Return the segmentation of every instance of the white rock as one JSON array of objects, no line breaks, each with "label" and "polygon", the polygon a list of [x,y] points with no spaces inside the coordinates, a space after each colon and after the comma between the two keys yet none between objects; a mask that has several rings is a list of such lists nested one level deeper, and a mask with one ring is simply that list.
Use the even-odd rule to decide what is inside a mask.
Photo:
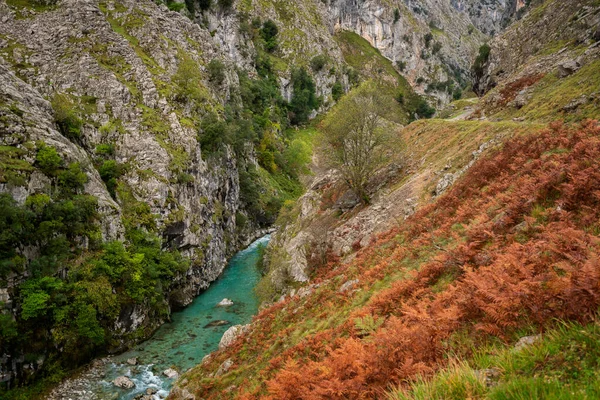
[{"label": "white rock", "polygon": [[250,325],[236,325],[229,328],[223,335],[220,341],[219,345],[219,349],[223,349],[231,345],[239,336],[243,334],[248,330]]},{"label": "white rock", "polygon": [[127,364],[134,366],[138,364],[137,358],[134,357],[134,358],[127,359]]},{"label": "white rock", "polygon": [[216,305],[224,307],[230,306],[234,304],[232,300],[225,298],[224,299]]},{"label": "white rock", "polygon": [[163,375],[170,379],[176,379],[178,376],[179,375],[177,371],[171,368],[170,368],[163,371]]},{"label": "white rock", "polygon": [[113,382],[113,385],[124,389],[131,389],[135,387],[135,385],[133,381],[127,377],[125,376],[119,376],[121,377],[117,377]]},{"label": "white rock", "polygon": [[359,281],[358,279],[354,279],[356,280],[351,280],[346,282],[340,287],[339,292],[344,292],[350,289],[360,282]]}]

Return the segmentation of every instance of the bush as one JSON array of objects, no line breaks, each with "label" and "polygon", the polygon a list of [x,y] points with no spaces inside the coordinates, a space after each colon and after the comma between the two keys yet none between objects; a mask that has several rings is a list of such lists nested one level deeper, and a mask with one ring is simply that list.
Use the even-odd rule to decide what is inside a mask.
[{"label": "bush", "polygon": [[48,176],[55,176],[61,167],[63,163],[62,158],[58,154],[55,148],[47,146],[42,144],[38,151],[36,155],[36,163],[42,172]]},{"label": "bush", "polygon": [[313,71],[317,72],[322,70],[327,63],[327,58],[323,55],[318,55],[314,57],[310,60],[310,65]]},{"label": "bush", "polygon": [[333,100],[337,102],[342,96],[344,93],[343,87],[339,81],[338,81],[333,85],[332,90],[332,96]]},{"label": "bush", "polygon": [[488,44],[483,44],[479,49],[479,53],[473,65],[472,70],[476,77],[480,77],[483,73],[483,68],[489,59],[490,54],[492,50]]},{"label": "bush", "polygon": [[218,3],[221,8],[226,9],[230,9],[233,4],[234,0],[218,0]]},{"label": "bush", "polygon": [[100,175],[102,179],[105,183],[109,192],[114,199],[116,197],[115,188],[116,190],[117,180],[123,173],[123,166],[119,164],[114,160],[108,160],[103,162],[103,163],[98,170]]},{"label": "bush", "polygon": [[394,11],[394,24],[398,22],[400,19],[400,12],[398,8],[397,7]]},{"label": "bush", "polygon": [[415,109],[415,113],[421,118],[430,118],[435,114],[436,110],[428,104],[426,100],[422,98],[419,98]]},{"label": "bush", "polygon": [[314,82],[310,76],[304,68],[293,70],[292,77],[293,93],[291,101],[289,105],[290,113],[290,122],[295,125],[298,125],[307,122],[311,112],[320,106],[320,100],[316,95]]},{"label": "bush", "polygon": [[[212,0],[197,0],[196,2],[198,5],[201,11],[207,10],[211,7],[212,3]],[[187,2],[187,0],[186,0],[186,4]],[[192,0],[190,1],[194,2]]]},{"label": "bush", "polygon": [[277,47],[277,41],[278,29],[274,21],[268,20],[264,22],[262,27],[260,31],[261,36],[265,43],[265,50],[269,52],[273,52]]},{"label": "bush", "polygon": [[81,128],[83,125],[83,121],[78,116],[75,110],[75,106],[68,96],[60,94],[55,94],[51,101],[52,109],[53,107],[55,121],[61,133],[66,137],[72,140],[75,139],[79,139],[81,135]]},{"label": "bush", "polygon": [[209,63],[207,67],[210,81],[220,85],[222,84],[225,78],[225,65],[221,61],[217,59],[212,59]]},{"label": "bush", "polygon": [[76,193],[83,190],[84,184],[88,182],[88,177],[86,173],[82,170],[79,163],[70,163],[68,168],[60,172],[57,177],[59,186],[63,189],[71,193]]}]

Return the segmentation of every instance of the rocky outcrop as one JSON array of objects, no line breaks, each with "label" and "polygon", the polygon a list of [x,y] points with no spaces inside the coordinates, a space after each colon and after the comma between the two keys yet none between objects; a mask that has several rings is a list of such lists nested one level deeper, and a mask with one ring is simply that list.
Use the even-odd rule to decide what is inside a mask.
[{"label": "rocky outcrop", "polygon": [[[595,41],[594,36],[600,20],[597,3],[592,0],[577,0],[566,2],[558,0],[547,0],[539,7],[530,7],[528,14],[490,42],[491,51],[488,59],[484,66],[482,76],[478,77],[474,83],[475,92],[482,94],[497,86],[499,82],[507,82],[517,72],[521,75],[544,72],[557,68],[557,64],[572,61],[573,54],[560,52],[570,46]],[[527,64],[531,66],[531,71],[523,71],[522,67]]]},{"label": "rocky outcrop", "polygon": [[451,98],[451,94],[437,87],[440,83],[453,82],[460,86],[467,81],[472,60],[485,37],[478,29],[474,28],[468,15],[453,7],[449,1],[414,1],[389,3],[381,0],[370,0],[362,2],[339,0],[330,2],[328,9],[332,26],[336,29],[350,30],[360,35],[392,62],[402,72],[418,92],[432,94],[446,104]]},{"label": "rocky outcrop", "polygon": [[223,349],[230,346],[239,337],[248,331],[251,325],[236,325],[231,327],[226,331],[224,333],[219,343],[219,349]]}]

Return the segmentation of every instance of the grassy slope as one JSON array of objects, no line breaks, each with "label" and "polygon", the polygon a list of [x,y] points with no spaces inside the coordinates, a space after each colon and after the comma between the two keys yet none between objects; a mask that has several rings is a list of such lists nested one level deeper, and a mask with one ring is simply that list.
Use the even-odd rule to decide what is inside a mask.
[{"label": "grassy slope", "polygon": [[[391,384],[417,380],[460,360],[473,360],[475,348],[491,348],[502,354],[503,344],[513,342],[524,334],[543,331],[554,326],[556,318],[589,322],[593,319],[600,301],[597,286],[600,282],[597,259],[600,240],[598,197],[591,189],[599,184],[600,129],[591,123],[579,128],[569,128],[559,125],[512,139],[492,157],[479,161],[451,191],[392,231],[380,238],[348,265],[332,259],[327,268],[317,272],[314,281],[321,284],[310,297],[287,300],[263,311],[256,320],[252,333],[224,352],[217,353],[209,362],[187,374],[188,387],[204,398],[222,398],[225,388],[237,385],[236,396],[282,398],[341,398],[374,397]],[[222,377],[215,379],[207,377],[206,371],[214,371],[226,358],[232,358],[235,367]],[[559,372],[548,372],[548,385],[565,385]],[[340,294],[340,286],[351,279],[360,279],[354,289]],[[518,372],[506,370],[507,391]],[[549,369],[560,370],[563,364],[557,362]],[[593,344],[599,338],[592,335]]]},{"label": "grassy slope", "polygon": [[[524,117],[527,122],[447,121],[419,121],[408,126],[403,133],[410,161],[408,174],[429,176],[421,186],[420,199],[432,203],[361,251],[354,260],[346,263],[334,258],[312,277],[312,295],[289,298],[265,310],[256,318],[251,332],[186,375],[186,389],[203,398],[340,399],[344,398],[439,399],[490,398],[494,399],[597,398],[599,385],[597,355],[600,342],[595,316],[600,304],[598,255],[600,248],[599,199],[596,189],[600,183],[600,128],[593,123],[577,124],[587,118],[600,118],[599,108],[593,102],[569,113],[560,110],[573,99],[593,92],[600,77],[596,61],[568,78],[560,79],[551,72],[535,83],[531,102],[520,110],[505,106],[492,112],[493,120]],[[403,88],[403,81],[390,64],[353,34],[343,32],[336,35],[347,62],[365,76],[378,75],[382,81]],[[439,179],[435,171],[454,172],[471,160],[474,149],[491,140],[497,144],[485,158],[477,162],[446,195],[432,201],[430,193]],[[520,337],[543,332],[539,343],[518,351],[511,348]],[[209,377],[228,358],[234,366],[220,378]],[[359,280],[351,290],[340,292],[341,285],[355,279]],[[574,125],[544,124],[556,119],[565,119]],[[459,112],[465,105],[457,102]]]}]

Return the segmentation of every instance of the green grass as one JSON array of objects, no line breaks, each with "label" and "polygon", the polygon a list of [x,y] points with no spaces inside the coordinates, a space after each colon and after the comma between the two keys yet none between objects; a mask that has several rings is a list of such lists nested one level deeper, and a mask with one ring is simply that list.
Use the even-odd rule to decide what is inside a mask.
[{"label": "green grass", "polygon": [[[530,346],[518,350],[510,346],[489,346],[475,350],[475,354],[470,361],[460,361],[437,373],[430,379],[420,379],[412,383],[409,388],[394,390],[389,395],[389,399],[492,399],[496,400],[573,399],[600,399],[600,326],[594,323],[583,326],[576,323],[559,323],[555,329],[546,333],[540,341]],[[483,372],[485,369],[498,371],[494,374],[488,375],[488,383]]]},{"label": "green grass", "polygon": [[561,110],[572,101],[584,95],[588,96],[597,92],[600,87],[600,59],[588,64],[572,75],[562,79],[558,77],[556,73],[550,73],[540,80],[533,89],[533,94],[531,99],[524,107],[519,110],[509,108],[499,112],[496,116],[502,118],[524,117],[528,120],[535,121],[549,121],[557,119],[562,119],[568,122],[574,122],[589,118],[596,119],[600,118],[600,96],[596,95],[596,99],[588,102],[571,112]]},{"label": "green grass", "polygon": [[35,11],[40,13],[53,10],[57,8],[56,4],[51,4],[47,5],[42,2],[34,0],[6,0],[6,4],[17,10],[17,18],[24,18],[26,17],[21,11],[26,9]]}]

